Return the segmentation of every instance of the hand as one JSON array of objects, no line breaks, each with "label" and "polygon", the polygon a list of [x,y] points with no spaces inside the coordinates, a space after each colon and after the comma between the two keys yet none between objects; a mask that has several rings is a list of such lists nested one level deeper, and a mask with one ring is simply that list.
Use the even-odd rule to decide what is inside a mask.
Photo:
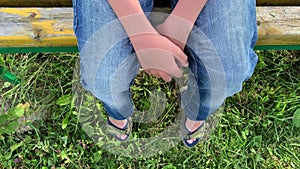
[{"label": "hand", "polygon": [[148,34],[143,34],[130,37],[130,39],[135,49],[138,58],[142,68],[144,69],[146,73],[151,74],[168,82],[173,78],[171,76],[179,77],[182,76],[182,71],[180,67],[182,66],[186,67],[188,66],[187,57],[182,50],[167,38],[157,33],[150,33]]},{"label": "hand", "polygon": [[171,40],[171,41],[183,50],[185,46],[192,27],[193,27],[193,23],[190,22],[185,20],[182,18],[176,16],[170,15],[169,16],[162,24],[160,24],[157,28],[157,32]]}]

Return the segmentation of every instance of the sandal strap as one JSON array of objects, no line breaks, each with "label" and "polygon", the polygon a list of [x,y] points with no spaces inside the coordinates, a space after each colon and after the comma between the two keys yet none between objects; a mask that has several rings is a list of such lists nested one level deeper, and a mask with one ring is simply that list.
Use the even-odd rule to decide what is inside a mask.
[{"label": "sandal strap", "polygon": [[192,139],[201,138],[205,135],[204,134],[203,130],[200,129],[198,130],[197,131],[190,134],[186,134],[184,138],[184,139],[188,140]]},{"label": "sandal strap", "polygon": [[191,132],[185,127],[185,124],[184,127],[185,132],[184,135],[185,133],[184,138],[186,140],[195,139],[204,137],[204,132],[205,134],[204,130],[205,126],[204,128],[205,122],[203,122],[195,131]]},{"label": "sandal strap", "polygon": [[114,134],[118,134],[129,135],[131,132],[132,128],[132,124],[130,119],[128,119],[128,121],[124,128],[122,128],[122,129],[116,126],[109,121],[110,122],[106,125],[106,129],[109,133]]}]

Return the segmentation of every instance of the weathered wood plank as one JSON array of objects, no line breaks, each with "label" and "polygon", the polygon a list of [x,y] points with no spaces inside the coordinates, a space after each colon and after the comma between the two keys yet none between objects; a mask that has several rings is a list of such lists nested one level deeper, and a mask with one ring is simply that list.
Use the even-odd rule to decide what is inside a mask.
[{"label": "weathered wood plank", "polygon": [[35,46],[39,47],[44,46],[76,46],[76,38],[75,38],[72,25],[73,25],[73,14],[71,8],[0,8],[0,47],[14,46],[19,47],[28,47]]},{"label": "weathered wood plank", "polygon": [[[300,0],[256,0],[257,6],[300,6]],[[165,7],[169,6],[170,2],[167,0],[155,0],[157,1],[153,1],[155,2],[155,6],[160,7]]]},{"label": "weathered wood plank", "polygon": [[71,7],[72,5],[72,0],[0,0],[0,7]]},{"label": "weathered wood plank", "polygon": [[[71,8],[0,8],[0,47],[41,47],[64,46],[76,46],[77,42],[73,32],[73,16]],[[259,38],[258,45],[300,45],[300,7],[257,7],[257,14],[259,33]]]},{"label": "weathered wood plank", "polygon": [[[71,7],[72,5],[72,0],[0,0],[0,7]],[[300,4],[300,0],[257,0],[257,5],[275,5],[280,6],[284,5],[289,6],[299,6]],[[165,6],[169,3],[168,0],[155,0],[155,4],[158,6]]]},{"label": "weathered wood plank", "polygon": [[300,6],[300,0],[257,0],[257,5],[260,6]]},{"label": "weathered wood plank", "polygon": [[257,7],[257,23],[259,31],[259,41],[256,43],[259,45],[275,45],[290,44],[288,45],[295,44],[300,45],[300,7]]}]

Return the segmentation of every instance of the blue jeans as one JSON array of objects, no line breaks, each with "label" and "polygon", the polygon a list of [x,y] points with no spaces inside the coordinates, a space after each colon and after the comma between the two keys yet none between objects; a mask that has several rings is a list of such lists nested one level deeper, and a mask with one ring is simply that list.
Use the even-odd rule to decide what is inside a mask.
[{"label": "blue jeans", "polygon": [[[255,0],[208,0],[207,4],[201,12],[189,37],[185,51],[188,57],[189,65],[189,77],[187,90],[182,94],[181,101],[181,106],[187,116],[193,120],[204,120],[213,112],[220,107],[226,98],[242,90],[242,83],[246,80],[251,77],[258,59],[253,49],[257,39],[256,14],[256,7]],[[78,42],[78,46],[80,53],[80,63],[81,83],[84,88],[89,91],[102,102],[107,113],[115,119],[122,120],[131,116],[134,110],[129,88],[138,73],[140,66],[131,44],[122,26],[119,22],[114,12],[106,0],[73,0],[74,16],[74,29]],[[153,7],[153,0],[140,0],[141,6],[145,13],[151,12]],[[172,8],[176,5],[177,0],[171,0]]]}]

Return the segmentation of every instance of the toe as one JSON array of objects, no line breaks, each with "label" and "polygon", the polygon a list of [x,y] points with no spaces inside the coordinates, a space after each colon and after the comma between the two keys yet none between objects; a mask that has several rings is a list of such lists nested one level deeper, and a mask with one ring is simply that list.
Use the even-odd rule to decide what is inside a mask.
[{"label": "toe", "polygon": [[119,134],[115,136],[122,140],[125,140],[127,137],[127,135],[126,135]]},{"label": "toe", "polygon": [[191,144],[197,139],[189,139],[191,140],[186,140],[187,143]]}]

